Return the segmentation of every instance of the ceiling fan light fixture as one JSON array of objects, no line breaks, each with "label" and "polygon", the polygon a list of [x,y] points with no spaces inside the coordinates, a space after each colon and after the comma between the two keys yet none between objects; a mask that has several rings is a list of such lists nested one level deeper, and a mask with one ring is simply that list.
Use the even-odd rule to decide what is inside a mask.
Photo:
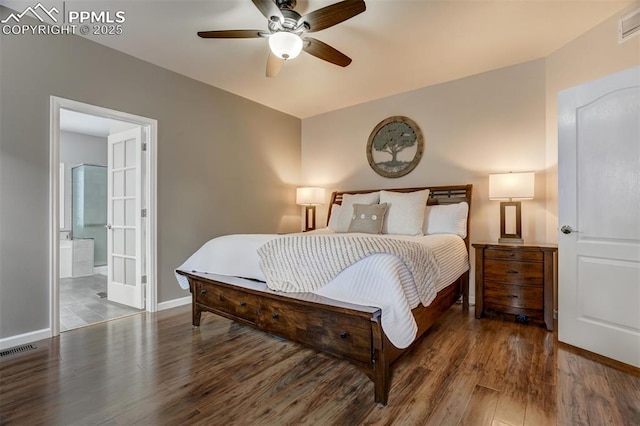
[{"label": "ceiling fan light fixture", "polygon": [[297,34],[285,31],[280,31],[269,36],[268,42],[272,53],[280,58],[287,60],[296,58],[302,50],[303,46],[303,41]]}]

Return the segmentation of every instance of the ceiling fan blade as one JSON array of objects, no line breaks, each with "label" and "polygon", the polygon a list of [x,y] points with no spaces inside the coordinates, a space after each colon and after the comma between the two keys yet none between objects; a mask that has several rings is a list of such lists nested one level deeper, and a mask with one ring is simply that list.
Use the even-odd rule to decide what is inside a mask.
[{"label": "ceiling fan blade", "polygon": [[284,17],[280,9],[276,5],[273,0],[252,0],[254,4],[266,18],[271,20],[274,16],[282,22],[284,22]]},{"label": "ceiling fan blade", "polygon": [[260,30],[221,30],[219,31],[202,31],[197,33],[198,36],[202,38],[256,38],[263,37],[267,34]]},{"label": "ceiling fan blade", "polygon": [[348,66],[353,60],[334,48],[319,40],[309,37],[303,39],[305,42],[303,48],[304,51],[318,58],[343,67]]},{"label": "ceiling fan blade", "polygon": [[280,58],[269,51],[269,54],[267,62],[266,71],[266,77],[276,77],[279,73],[285,61],[285,60]]},{"label": "ceiling fan blade", "polygon": [[365,11],[366,7],[365,2],[361,0],[346,0],[314,11],[300,18],[297,24],[305,23],[308,28],[307,32],[314,32],[322,30],[349,19]]}]

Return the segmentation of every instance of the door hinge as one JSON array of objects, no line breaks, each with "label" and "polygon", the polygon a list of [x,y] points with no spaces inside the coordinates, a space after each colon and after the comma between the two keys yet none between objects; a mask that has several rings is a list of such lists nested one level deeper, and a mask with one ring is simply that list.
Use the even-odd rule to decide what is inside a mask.
[{"label": "door hinge", "polygon": [[141,278],[141,282],[142,284],[146,284],[147,282],[147,277],[148,276],[144,275]]},{"label": "door hinge", "polygon": [[146,143],[142,143],[142,151],[145,152],[147,151],[147,143],[145,142]]},{"label": "door hinge", "polygon": [[141,212],[141,217],[146,218],[147,216],[147,209],[145,208],[146,209],[142,209]]}]

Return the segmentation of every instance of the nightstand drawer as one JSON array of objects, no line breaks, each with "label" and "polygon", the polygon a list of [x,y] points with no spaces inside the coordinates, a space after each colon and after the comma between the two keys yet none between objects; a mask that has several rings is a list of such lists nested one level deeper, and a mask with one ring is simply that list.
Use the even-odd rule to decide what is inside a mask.
[{"label": "nightstand drawer", "polygon": [[518,248],[509,249],[505,248],[506,249],[485,249],[485,259],[500,259],[520,261],[543,262],[543,253],[539,251],[528,251],[522,250]]},{"label": "nightstand drawer", "polygon": [[525,286],[502,284],[495,283],[486,281],[484,291],[484,299],[486,304],[493,304],[511,307],[542,310],[543,308],[543,291],[542,287]]},{"label": "nightstand drawer", "polygon": [[524,262],[503,260],[485,259],[484,266],[484,279],[487,280],[512,284],[543,285],[543,265],[540,263]]}]

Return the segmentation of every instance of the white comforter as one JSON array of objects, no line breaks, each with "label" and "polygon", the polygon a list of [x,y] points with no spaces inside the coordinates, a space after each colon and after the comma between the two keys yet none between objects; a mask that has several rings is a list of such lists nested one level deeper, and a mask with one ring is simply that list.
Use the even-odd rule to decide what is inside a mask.
[{"label": "white comforter", "polygon": [[[388,254],[373,254],[345,269],[328,284],[313,293],[343,302],[380,308],[382,312],[382,327],[390,341],[400,349],[408,347],[416,337],[417,329],[411,310],[419,305],[420,301],[417,288],[407,267],[398,257]],[[265,234],[233,235],[220,237],[210,240],[177,269],[182,271],[225,275],[266,281],[259,265],[260,260],[257,249],[267,242],[281,236]],[[419,242],[431,248],[438,264],[440,277],[436,284],[436,291],[440,291],[463,273],[469,269],[467,251],[463,240],[456,235],[444,234],[414,237],[391,235],[383,235],[383,237]],[[176,274],[180,286],[185,289],[189,288],[187,277]],[[317,234],[331,234],[332,230],[322,230],[312,231]]]}]

